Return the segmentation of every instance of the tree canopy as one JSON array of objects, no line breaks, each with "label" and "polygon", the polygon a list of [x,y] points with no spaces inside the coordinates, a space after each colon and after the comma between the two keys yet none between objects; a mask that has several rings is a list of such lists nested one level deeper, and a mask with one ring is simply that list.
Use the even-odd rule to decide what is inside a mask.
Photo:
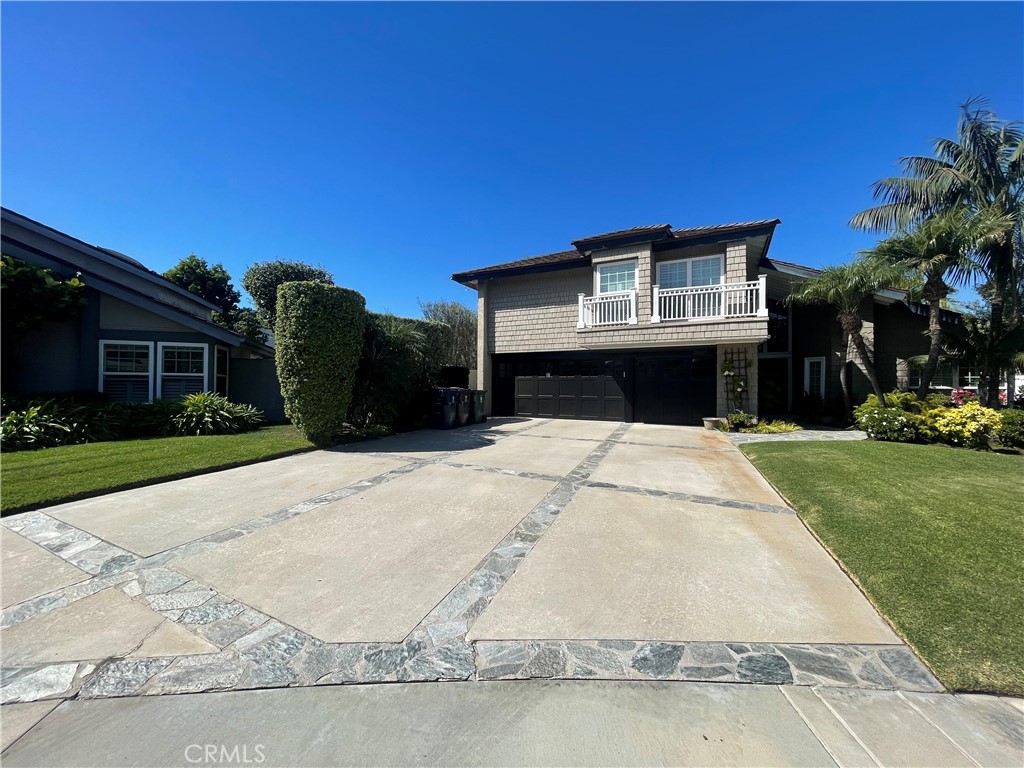
[{"label": "tree canopy", "polygon": [[427,320],[445,323],[452,329],[451,339],[443,365],[456,366],[475,369],[477,364],[477,313],[459,302],[438,300],[430,302],[419,302],[423,317]]},{"label": "tree canopy", "polygon": [[195,254],[191,254],[180,261],[172,268],[164,272],[163,276],[183,288],[218,306],[220,314],[225,318],[230,318],[237,309],[241,296],[232,284],[230,276],[221,263],[209,265],[207,261]]}]

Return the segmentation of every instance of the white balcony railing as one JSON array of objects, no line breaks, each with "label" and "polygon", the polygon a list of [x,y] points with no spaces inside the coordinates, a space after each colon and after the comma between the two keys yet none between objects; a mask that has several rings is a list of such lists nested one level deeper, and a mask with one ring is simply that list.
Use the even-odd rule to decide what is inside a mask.
[{"label": "white balcony railing", "polygon": [[578,294],[578,329],[594,327],[617,325],[635,325],[637,321],[637,294],[635,290],[601,294],[589,297],[582,293]]},{"label": "white balcony railing", "polygon": [[651,322],[656,323],[664,321],[741,318],[746,317],[767,317],[766,290],[766,276],[762,276],[756,281],[681,288],[662,289],[657,285],[653,285],[653,307]]}]

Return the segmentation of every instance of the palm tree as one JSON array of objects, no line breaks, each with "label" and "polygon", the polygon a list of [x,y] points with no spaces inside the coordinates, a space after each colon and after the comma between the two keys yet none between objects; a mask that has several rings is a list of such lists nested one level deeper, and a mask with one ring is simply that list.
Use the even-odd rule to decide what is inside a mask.
[{"label": "palm tree", "polygon": [[[855,215],[849,224],[858,229],[884,232],[909,228],[933,215],[963,207],[973,215],[1004,219],[1007,225],[1003,232],[976,253],[979,267],[991,288],[989,331],[996,337],[1020,322],[1020,271],[1024,258],[1024,235],[1021,230],[1024,217],[1024,131],[1019,123],[1003,123],[988,108],[987,100],[975,98],[962,105],[956,140],[940,138],[933,141],[935,157],[913,156],[899,159],[905,176],[881,179],[873,184],[873,196],[883,203]],[[986,369],[988,384],[985,399],[989,405],[998,405],[998,370]]]},{"label": "palm tree", "polygon": [[[983,371],[993,370],[1014,372],[1024,370],[1024,325],[1005,329],[1000,335],[993,335],[989,325],[990,319],[987,314],[979,311],[968,311],[964,316],[962,324],[952,329],[946,342],[951,351],[965,361],[972,363]],[[1009,386],[1007,392],[1007,402],[1011,402],[1014,396],[1013,387]],[[975,305],[975,309],[980,309],[980,305]],[[995,385],[998,391],[998,378]],[[983,378],[982,384],[988,384]]]},{"label": "palm tree", "polygon": [[898,283],[903,276],[901,270],[875,260],[860,259],[848,264],[828,267],[816,276],[796,286],[787,298],[787,302],[801,304],[827,304],[837,309],[837,318],[844,333],[844,359],[840,374],[840,379],[846,413],[850,413],[852,406],[848,372],[849,352],[849,341],[853,344],[862,366],[880,403],[885,407],[885,398],[878,380],[877,374],[862,333],[863,322],[859,312],[861,305],[882,289]]},{"label": "palm tree", "polygon": [[964,208],[957,208],[925,219],[911,228],[880,242],[877,246],[861,253],[868,259],[904,271],[909,279],[920,282],[920,295],[929,305],[929,324],[930,346],[917,394],[923,400],[929,389],[943,350],[943,337],[940,319],[942,302],[953,292],[953,285],[964,284],[978,266],[973,257],[978,251],[987,248],[993,239],[1001,236],[1008,223],[1004,217],[979,216]]}]

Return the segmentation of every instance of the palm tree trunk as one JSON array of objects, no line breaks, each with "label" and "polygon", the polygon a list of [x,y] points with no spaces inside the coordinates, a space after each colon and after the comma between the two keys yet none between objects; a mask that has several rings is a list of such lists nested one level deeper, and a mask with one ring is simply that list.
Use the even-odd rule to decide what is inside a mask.
[{"label": "palm tree trunk", "polygon": [[927,294],[926,299],[929,306],[929,323],[930,345],[927,362],[921,375],[921,380],[917,392],[917,398],[923,401],[927,394],[936,371],[942,349],[941,312],[941,301],[949,291],[944,291],[938,286],[926,284]]},{"label": "palm tree trunk", "polygon": [[[979,391],[982,400],[982,404],[990,408],[1000,408],[999,398],[1000,370],[999,362],[995,355],[988,355],[983,373],[986,380],[986,386],[984,395]],[[1000,339],[1003,329],[1003,321],[1004,309],[1002,296],[997,293],[991,300],[989,333],[991,339]]]},{"label": "palm tree trunk", "polygon": [[847,355],[844,355],[842,366],[840,370],[840,382],[844,405],[844,419],[849,420],[852,413],[852,398],[850,389],[849,374],[849,359]]},{"label": "palm tree trunk", "polygon": [[866,344],[861,333],[863,323],[856,313],[842,312],[839,317],[842,328],[853,343],[874,392],[882,408],[887,406],[886,400],[879,383],[874,365],[868,352]]}]

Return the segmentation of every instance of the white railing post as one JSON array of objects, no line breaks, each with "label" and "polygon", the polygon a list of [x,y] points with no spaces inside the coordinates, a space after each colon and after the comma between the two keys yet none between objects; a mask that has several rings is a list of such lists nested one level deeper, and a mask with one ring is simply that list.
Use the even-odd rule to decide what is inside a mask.
[{"label": "white railing post", "polygon": [[577,329],[584,329],[586,326],[584,316],[584,303],[585,293],[578,293],[578,316]]},{"label": "white railing post", "polygon": [[652,313],[650,321],[652,323],[661,323],[660,306],[660,287],[656,283],[653,287],[653,296]]},{"label": "white railing post", "polygon": [[758,297],[758,305],[757,316],[768,318],[767,295],[766,281],[767,277],[766,274],[760,274],[758,280],[759,284]]},{"label": "white railing post", "polygon": [[629,313],[628,324],[634,325],[637,324],[637,290],[634,289],[629,295]]}]

